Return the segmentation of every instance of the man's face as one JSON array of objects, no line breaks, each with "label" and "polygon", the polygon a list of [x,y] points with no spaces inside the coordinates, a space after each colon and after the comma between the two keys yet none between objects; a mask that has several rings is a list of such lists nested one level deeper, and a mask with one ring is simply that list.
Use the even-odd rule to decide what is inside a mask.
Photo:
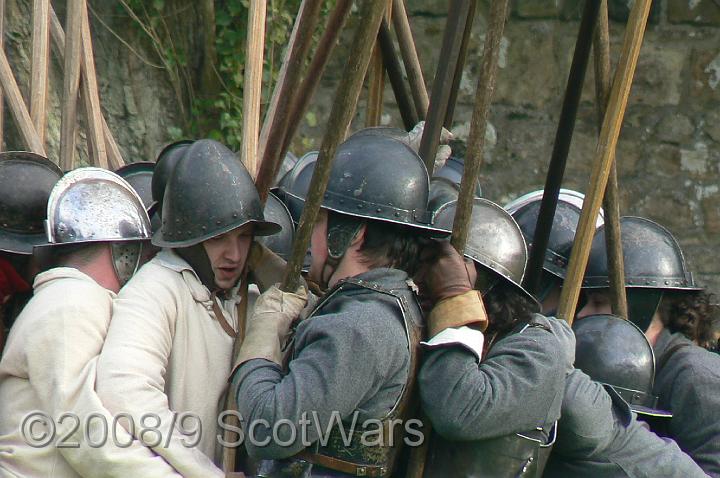
[{"label": "man's face", "polygon": [[236,285],[242,273],[253,238],[253,224],[248,224],[240,228],[228,232],[216,237],[207,240],[202,243],[209,259],[214,275],[215,284],[222,289],[230,289]]},{"label": "man's face", "polygon": [[327,224],[328,218],[327,211],[321,209],[313,229],[311,237],[311,265],[309,273],[309,278],[315,282],[321,284],[322,282],[322,272],[328,256],[327,243]]},{"label": "man's face", "polygon": [[590,290],[586,292],[587,302],[584,307],[577,312],[576,317],[578,320],[591,315],[604,314],[612,314],[612,309],[610,299],[607,290]]}]

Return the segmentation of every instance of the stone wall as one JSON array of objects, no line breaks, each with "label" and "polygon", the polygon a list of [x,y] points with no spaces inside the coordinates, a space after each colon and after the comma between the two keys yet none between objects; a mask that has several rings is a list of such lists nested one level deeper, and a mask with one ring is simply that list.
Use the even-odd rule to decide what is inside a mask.
[{"label": "stone wall", "polygon": [[[679,240],[692,268],[701,282],[720,293],[720,87],[720,0],[659,0],[653,6],[617,150],[622,215],[646,216],[668,227]],[[482,184],[486,197],[502,204],[521,194],[543,186],[553,144],[578,29],[582,3],[575,0],[515,0],[503,40],[498,84],[490,116],[491,125],[482,172]],[[596,142],[597,126],[592,62],[586,80],[563,186],[585,192]],[[412,25],[427,82],[432,81],[446,18],[446,2],[412,0],[408,2]],[[457,136],[467,137],[486,24],[487,7],[483,4],[475,23],[453,130]],[[313,128],[306,124],[296,149],[317,145],[337,80],[337,68],[314,100]],[[611,49],[615,63],[620,50],[628,11],[628,0],[611,1]],[[385,98],[385,123],[401,126],[389,86]],[[355,122],[362,126],[362,104]]]},{"label": "stone wall", "polygon": [[[643,215],[663,223],[678,237],[698,278],[720,293],[720,264],[716,256],[720,250],[720,0],[655,0],[617,150],[623,214]],[[488,199],[503,203],[544,183],[583,3],[577,0],[515,0],[506,29],[482,175],[483,188]],[[150,160],[170,137],[170,131],[181,126],[176,98],[165,71],[152,65],[158,62],[152,48],[114,2],[91,0],[91,18],[102,104],[110,126],[127,161]],[[582,191],[586,189],[597,133],[592,71],[588,71],[564,185]],[[432,81],[446,18],[447,2],[438,0],[407,0],[411,21],[428,84]],[[31,0],[7,0],[5,47],[24,94],[28,92],[31,49]],[[341,43],[292,147],[296,155],[318,147],[347,49]],[[475,23],[453,130],[457,136],[466,138],[481,55],[488,0],[482,0]],[[59,101],[62,82],[59,64],[54,60],[51,78],[48,138],[50,158],[56,159],[60,124]],[[630,0],[611,0],[611,49],[615,61],[622,41]],[[384,123],[401,126],[389,86],[386,90]],[[7,113],[6,148],[22,149]],[[355,127],[363,125],[364,95],[356,117]],[[78,150],[84,159],[85,145],[82,130]],[[64,2],[54,2],[62,19]],[[183,17],[195,18],[184,10]]]}]

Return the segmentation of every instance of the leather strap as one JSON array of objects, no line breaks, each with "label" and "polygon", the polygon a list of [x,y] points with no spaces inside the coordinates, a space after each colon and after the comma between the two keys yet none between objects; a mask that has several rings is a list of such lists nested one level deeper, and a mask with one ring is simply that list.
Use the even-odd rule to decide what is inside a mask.
[{"label": "leather strap", "polygon": [[681,342],[669,347],[659,360],[657,367],[656,372],[662,369],[667,363],[672,356],[679,350],[683,348],[692,345],[685,342]]},{"label": "leather strap", "polygon": [[238,333],[228,322],[225,317],[223,311],[219,305],[216,292],[213,292],[211,296],[212,307],[215,316],[217,320],[227,335],[228,335],[233,339],[237,337]]},{"label": "leather strap", "polygon": [[336,458],[304,450],[294,456],[313,464],[354,476],[379,477],[383,477],[387,472],[386,466],[370,465],[361,465]]}]

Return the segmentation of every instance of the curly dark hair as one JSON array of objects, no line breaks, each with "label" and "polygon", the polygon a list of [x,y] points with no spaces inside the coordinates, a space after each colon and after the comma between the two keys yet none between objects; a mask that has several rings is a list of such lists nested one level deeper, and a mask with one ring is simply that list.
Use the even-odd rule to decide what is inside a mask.
[{"label": "curly dark hair", "polygon": [[497,280],[483,296],[483,300],[489,321],[485,334],[493,343],[507,335],[516,327],[521,324],[530,323],[533,314],[537,307],[513,284],[495,273],[481,267],[477,267],[479,279],[481,274],[493,276]]},{"label": "curly dark hair", "polygon": [[715,331],[720,323],[720,311],[717,303],[713,303],[714,296],[704,291],[673,291],[664,293],[658,310],[664,326],[672,333],[680,332],[689,339],[706,348],[717,348],[717,337],[715,337]]},{"label": "curly dark hair", "polygon": [[420,265],[420,252],[430,241],[427,237],[408,227],[380,221],[365,220],[366,229],[364,241],[360,249],[366,263],[372,267],[390,267],[405,271],[412,277],[417,271]]}]

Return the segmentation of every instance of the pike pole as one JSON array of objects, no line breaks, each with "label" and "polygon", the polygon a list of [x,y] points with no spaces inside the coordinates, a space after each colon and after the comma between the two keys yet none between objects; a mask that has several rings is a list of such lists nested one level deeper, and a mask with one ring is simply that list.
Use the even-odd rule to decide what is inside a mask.
[{"label": "pike pole", "polygon": [[440,53],[440,58],[435,76],[433,81],[432,90],[426,121],[419,149],[419,155],[423,160],[431,178],[433,174],[435,158],[437,151],[448,106],[454,75],[457,68],[464,29],[470,11],[472,0],[450,0],[450,5]]},{"label": "pike pole", "polygon": [[418,121],[418,117],[409,92],[404,82],[399,59],[395,50],[387,19],[382,19],[378,37],[378,44],[382,54],[383,64],[388,77],[406,130],[411,130]]},{"label": "pike pole", "polygon": [[564,175],[573,132],[592,43],[593,33],[597,20],[600,3],[599,0],[586,0],[576,43],[557,130],[536,226],[531,245],[523,286],[533,295],[539,292],[545,254],[550,236],[561,185]]},{"label": "pike pole", "polygon": [[652,0],[636,0],[632,7],[624,37],[623,44],[600,133],[588,189],[582,210],[568,269],[568,273],[561,293],[558,317],[572,324],[595,227],[595,222],[607,184],[622,123],[642,42]]},{"label": "pike pole", "polygon": [[360,21],[353,37],[347,63],[335,96],[332,109],[327,123],[328,127],[322,142],[306,200],[281,289],[286,292],[295,291],[299,285],[301,268],[329,179],[332,163],[338,147],[345,137],[346,132],[351,122],[369,64],[372,51],[387,4],[387,0],[365,0],[361,5],[359,15]]},{"label": "pike pole", "polygon": [[[482,161],[488,113],[496,83],[500,45],[507,16],[508,0],[497,0],[491,3],[480,76],[476,92],[475,102],[467,145],[467,153],[465,161],[465,170],[462,178],[456,211],[454,219],[451,243],[459,253],[463,253],[466,245],[477,181]],[[424,417],[426,427],[425,438],[422,445],[411,450],[408,468],[407,478],[422,478],[432,431],[428,419]]]},{"label": "pike pole", "polygon": [[[616,161],[613,159],[608,183],[603,202],[603,206],[605,213],[605,234],[610,286],[610,298],[613,313],[628,320],[628,313],[626,293],[624,283],[624,264],[619,219],[619,200]],[[609,28],[607,4],[607,0],[601,0],[600,13],[593,42],[596,98],[598,113],[598,128],[601,128],[606,109],[607,102],[610,89],[610,69]]]}]

